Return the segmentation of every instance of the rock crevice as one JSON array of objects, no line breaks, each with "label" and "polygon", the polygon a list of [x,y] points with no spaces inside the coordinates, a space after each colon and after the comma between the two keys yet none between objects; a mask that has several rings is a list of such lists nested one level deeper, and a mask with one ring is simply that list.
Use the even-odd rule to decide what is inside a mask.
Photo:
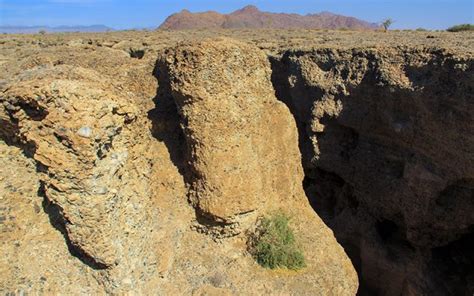
[{"label": "rock crevice", "polygon": [[[361,283],[360,295],[371,294],[397,295],[401,293],[429,294],[436,289],[436,271],[431,272],[431,255],[434,250],[470,233],[474,220],[472,204],[467,201],[473,194],[469,181],[474,173],[470,164],[474,159],[472,150],[474,135],[470,127],[474,124],[472,115],[474,98],[472,94],[474,73],[472,58],[454,56],[450,53],[433,48],[420,50],[397,48],[369,49],[322,49],[306,51],[286,51],[279,57],[271,57],[273,72],[272,79],[278,98],[289,107],[297,122],[305,172],[305,190],[315,210],[334,231],[339,242],[346,248],[358,270]],[[470,275],[458,275],[451,275],[466,283]],[[464,291],[472,291],[472,284],[465,284]]]},{"label": "rock crevice", "polygon": [[[429,295],[472,294],[473,175],[473,63],[470,36],[432,32],[428,41],[424,32],[334,32],[296,31],[222,31],[164,32],[118,32],[105,35],[80,35],[8,36],[0,38],[2,53],[7,59],[0,63],[0,236],[1,293],[36,294],[123,294],[210,295],[284,294],[303,295],[354,295],[359,287],[359,295]],[[307,267],[296,272],[267,270],[258,265],[247,250],[248,237],[258,218],[283,209],[290,216],[290,224],[306,258]],[[243,40],[206,37],[219,34]]]}]

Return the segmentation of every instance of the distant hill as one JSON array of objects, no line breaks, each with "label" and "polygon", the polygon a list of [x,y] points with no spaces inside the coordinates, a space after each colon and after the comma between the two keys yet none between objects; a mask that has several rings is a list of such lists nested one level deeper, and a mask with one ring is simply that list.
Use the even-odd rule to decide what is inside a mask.
[{"label": "distant hill", "polygon": [[112,30],[112,29],[106,26],[102,25],[93,25],[89,26],[60,26],[56,27],[42,26],[0,26],[0,33],[19,34],[30,34],[37,33],[41,31],[52,32],[104,32]]},{"label": "distant hill", "polygon": [[213,11],[193,13],[187,10],[183,10],[168,17],[159,27],[159,29],[181,30],[182,29],[206,29],[229,28],[271,28],[280,29],[303,28],[309,29],[312,28],[320,28],[335,29],[339,28],[360,29],[375,29],[379,27],[377,24],[371,23],[352,17],[343,16],[327,12],[303,15],[283,13],[273,13],[260,11],[257,7],[250,5],[229,14],[223,14]]}]

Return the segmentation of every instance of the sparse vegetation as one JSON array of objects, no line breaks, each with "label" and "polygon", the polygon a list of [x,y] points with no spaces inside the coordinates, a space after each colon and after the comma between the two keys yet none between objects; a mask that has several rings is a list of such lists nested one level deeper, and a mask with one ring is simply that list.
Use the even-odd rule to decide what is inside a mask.
[{"label": "sparse vegetation", "polygon": [[447,31],[452,32],[470,31],[474,31],[474,24],[462,24],[454,26],[453,26],[447,29]]},{"label": "sparse vegetation", "polygon": [[258,263],[263,267],[272,269],[281,268],[286,268],[294,270],[300,269],[306,266],[304,256],[297,244],[292,230],[289,226],[289,217],[283,213],[279,212],[269,217],[265,217],[261,219],[256,231],[253,235],[251,239],[250,251]]},{"label": "sparse vegetation", "polygon": [[384,20],[383,19],[382,23],[381,23],[385,31],[389,31],[388,30],[390,27],[394,22],[394,20],[390,18],[388,18]]},{"label": "sparse vegetation", "polygon": [[145,54],[145,50],[141,49],[130,48],[129,51],[130,57],[133,58],[141,59],[143,58]]},{"label": "sparse vegetation", "polygon": [[46,31],[44,30],[40,30],[38,33],[41,35],[45,35],[46,33]]}]

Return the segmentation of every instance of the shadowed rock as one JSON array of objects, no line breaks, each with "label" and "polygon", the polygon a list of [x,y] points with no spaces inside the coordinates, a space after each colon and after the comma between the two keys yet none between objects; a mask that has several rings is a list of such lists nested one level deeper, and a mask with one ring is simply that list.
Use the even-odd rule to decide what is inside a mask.
[{"label": "shadowed rock", "polygon": [[[300,238],[308,260],[308,268],[290,282],[296,285],[299,280],[312,293],[320,294],[349,295],[355,293],[357,285],[355,274],[342,249],[334,239],[331,232],[311,210],[302,187],[303,174],[298,147],[296,126],[287,107],[276,99],[270,78],[271,74],[269,61],[263,52],[253,46],[230,39],[212,39],[195,43],[179,45],[166,51],[160,62],[161,75],[165,75],[170,84],[169,90],[177,106],[187,146],[187,170],[190,177],[189,198],[199,213],[217,222],[225,224],[238,224],[236,234],[254,225],[256,216],[282,209],[293,217],[293,224]],[[304,232],[303,228],[312,230]],[[254,215],[244,215],[249,212]]]}]

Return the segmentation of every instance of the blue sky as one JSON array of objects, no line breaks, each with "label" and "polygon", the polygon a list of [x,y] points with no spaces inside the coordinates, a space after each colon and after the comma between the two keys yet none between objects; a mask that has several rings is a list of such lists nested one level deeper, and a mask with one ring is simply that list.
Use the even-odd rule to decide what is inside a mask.
[{"label": "blue sky", "polygon": [[281,1],[276,0],[262,1],[219,0],[214,1],[150,0],[0,0],[0,25],[80,25],[103,24],[117,29],[130,28],[156,27],[170,14],[185,8],[195,12],[199,11],[212,10],[227,13],[249,4],[255,5],[264,11],[281,12],[288,12],[304,14],[325,11],[356,17],[373,22],[378,22],[385,18],[390,17],[396,21],[392,28],[415,28],[422,27],[432,29],[444,29],[452,25],[462,23],[474,23],[474,0],[336,0],[316,1],[303,0]]}]

